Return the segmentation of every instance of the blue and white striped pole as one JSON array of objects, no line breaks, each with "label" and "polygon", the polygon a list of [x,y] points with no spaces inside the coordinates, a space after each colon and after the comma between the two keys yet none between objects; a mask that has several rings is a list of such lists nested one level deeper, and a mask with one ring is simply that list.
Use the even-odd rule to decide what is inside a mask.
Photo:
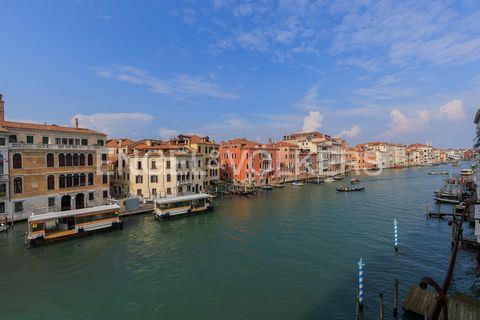
[{"label": "blue and white striped pole", "polygon": [[364,286],[363,283],[363,273],[364,273],[363,269],[365,265],[362,258],[361,258],[359,262],[358,263],[359,270],[358,283],[359,288],[358,292],[358,296],[359,308],[362,309],[363,309],[363,300],[364,302],[363,291]]},{"label": "blue and white striped pole", "polygon": [[396,218],[394,221],[394,235],[395,247],[395,251],[398,251],[398,224]]}]

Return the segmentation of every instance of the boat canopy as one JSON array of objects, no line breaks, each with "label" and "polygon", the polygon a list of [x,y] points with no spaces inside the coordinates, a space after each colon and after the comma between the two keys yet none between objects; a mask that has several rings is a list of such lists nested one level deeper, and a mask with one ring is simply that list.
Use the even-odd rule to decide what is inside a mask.
[{"label": "boat canopy", "polygon": [[164,204],[180,202],[186,201],[190,201],[204,199],[212,198],[212,196],[208,194],[203,193],[201,194],[195,194],[182,196],[174,197],[170,197],[158,199],[155,202],[158,204]]},{"label": "boat canopy", "polygon": [[31,215],[29,218],[29,222],[36,222],[40,221],[57,219],[62,218],[80,215],[94,213],[101,211],[105,211],[120,210],[119,205],[115,204],[109,205],[99,206],[81,209],[65,211],[57,212],[52,212],[44,214]]}]

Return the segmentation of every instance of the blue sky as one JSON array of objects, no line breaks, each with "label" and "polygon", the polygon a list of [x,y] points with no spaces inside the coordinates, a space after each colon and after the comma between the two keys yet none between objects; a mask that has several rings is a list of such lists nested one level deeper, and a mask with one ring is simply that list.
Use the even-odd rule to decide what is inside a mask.
[{"label": "blue sky", "polygon": [[277,141],[285,133],[314,129],[344,138],[351,144],[375,140],[410,143],[431,141],[436,145],[444,147],[471,146],[474,133],[473,117],[480,103],[480,1],[245,1],[222,0],[206,1],[111,1],[77,0],[10,1],[0,0],[0,92],[5,95],[7,119],[69,124],[78,116],[81,125],[108,132],[111,137],[168,138],[177,133],[194,133],[209,135],[217,140],[239,137],[265,141],[270,137]]}]

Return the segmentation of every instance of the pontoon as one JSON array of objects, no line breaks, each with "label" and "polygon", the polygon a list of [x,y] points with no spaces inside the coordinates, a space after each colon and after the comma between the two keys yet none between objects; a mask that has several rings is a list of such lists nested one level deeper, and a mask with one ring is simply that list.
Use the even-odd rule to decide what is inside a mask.
[{"label": "pontoon", "polygon": [[154,201],[155,213],[155,217],[163,219],[177,217],[185,215],[190,215],[203,213],[210,210],[213,210],[213,206],[211,202],[212,196],[208,194],[194,194],[182,196],[162,198]]}]

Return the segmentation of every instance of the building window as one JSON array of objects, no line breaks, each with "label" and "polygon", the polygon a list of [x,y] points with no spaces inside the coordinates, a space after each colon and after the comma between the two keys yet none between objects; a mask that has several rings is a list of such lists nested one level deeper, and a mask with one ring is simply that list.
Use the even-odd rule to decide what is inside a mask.
[{"label": "building window", "polygon": [[73,185],[74,187],[78,187],[80,184],[80,178],[79,174],[74,174],[73,177]]},{"label": "building window", "polygon": [[80,154],[79,157],[79,165],[81,166],[85,166],[85,156],[84,154]]},{"label": "building window", "polygon": [[21,212],[23,212],[23,202],[15,202],[14,205],[14,210],[16,213]]},{"label": "building window", "polygon": [[66,188],[66,176],[62,174],[62,175],[59,176],[59,187],[63,189],[64,188]]},{"label": "building window", "polygon": [[17,153],[13,155],[13,169],[21,169],[22,167],[22,156],[19,154]]},{"label": "building window", "polygon": [[152,194],[153,196],[157,196],[157,189],[155,188],[152,189]]},{"label": "building window", "polygon": [[167,188],[167,195],[171,195],[172,193],[171,188]]},{"label": "building window", "polygon": [[1,185],[0,183],[0,197],[6,196],[6,193],[7,187],[6,183],[2,183]]},{"label": "building window", "polygon": [[55,197],[52,197],[48,198],[48,205],[50,208],[55,206]]},{"label": "building window", "polygon": [[143,176],[139,175],[137,175],[136,178],[136,183],[139,184],[143,183]]},{"label": "building window", "polygon": [[26,139],[27,137],[26,141],[27,139],[27,144],[33,144],[34,142],[34,137],[32,136],[27,136]]},{"label": "building window", "polygon": [[17,136],[15,135],[10,135],[9,138],[9,142],[12,143],[16,143],[17,141]]},{"label": "building window", "polygon": [[101,155],[102,165],[107,165],[107,154],[103,154]]},{"label": "building window", "polygon": [[93,201],[94,199],[94,194],[95,193],[91,192],[89,194],[89,201]]},{"label": "building window", "polygon": [[139,161],[137,163],[137,169],[140,170],[142,169],[142,163],[143,162]]},{"label": "building window", "polygon": [[50,190],[54,190],[55,188],[55,177],[53,175],[49,175],[47,178],[47,189]]},{"label": "building window", "polygon": [[73,162],[73,159],[72,154],[68,153],[67,155],[66,153],[66,166],[72,166]]},{"label": "building window", "polygon": [[22,178],[18,177],[16,178],[14,178],[13,182],[14,190],[14,194],[19,194],[23,193],[23,185]]},{"label": "building window", "polygon": [[86,184],[86,175],[83,173],[81,173],[80,176],[80,186],[85,186]]},{"label": "building window", "polygon": [[54,167],[55,165],[54,155],[52,153],[48,153],[46,158],[47,162],[47,167]]},{"label": "building window", "polygon": [[94,178],[93,173],[89,173],[88,176],[88,184],[89,186],[93,186],[93,182]]},{"label": "building window", "polygon": [[104,173],[102,177],[102,180],[103,184],[108,184],[108,174],[106,173]]},{"label": "building window", "polygon": [[104,140],[97,140],[97,145],[102,146],[104,146]]},{"label": "building window", "polygon": [[158,183],[158,176],[156,175],[152,175],[151,178],[151,183]]},{"label": "building window", "polygon": [[167,161],[166,164],[166,169],[170,169],[171,167],[171,161]]},{"label": "building window", "polygon": [[4,146],[6,143],[6,139],[4,138],[0,138],[0,145]]},{"label": "building window", "polygon": [[82,138],[81,143],[83,146],[87,146],[88,144],[88,139],[83,139]]},{"label": "building window", "polygon": [[167,174],[166,178],[167,180],[167,182],[171,182],[171,174]]},{"label": "building window", "polygon": [[142,192],[141,189],[137,189],[137,196],[142,196]]},{"label": "building window", "polygon": [[58,157],[59,157],[59,165],[60,167],[64,167],[66,163],[65,159],[65,155],[62,153],[60,153]]},{"label": "building window", "polygon": [[151,168],[153,169],[157,169],[156,165],[156,161],[152,161],[151,164]]},{"label": "building window", "polygon": [[108,198],[108,191],[103,191],[103,198],[106,199]]},{"label": "building window", "polygon": [[79,158],[78,154],[74,153],[72,158],[73,166],[78,166],[79,164]]},{"label": "building window", "polygon": [[92,154],[88,154],[87,158],[88,166],[93,166],[93,156]]},{"label": "building window", "polygon": [[66,188],[69,188],[73,186],[73,178],[72,174],[67,174],[66,177]]},{"label": "building window", "polygon": [[5,213],[6,211],[6,209],[5,202],[0,202],[0,213]]},{"label": "building window", "polygon": [[42,144],[46,144],[45,145],[49,144],[49,137],[42,137]]}]

